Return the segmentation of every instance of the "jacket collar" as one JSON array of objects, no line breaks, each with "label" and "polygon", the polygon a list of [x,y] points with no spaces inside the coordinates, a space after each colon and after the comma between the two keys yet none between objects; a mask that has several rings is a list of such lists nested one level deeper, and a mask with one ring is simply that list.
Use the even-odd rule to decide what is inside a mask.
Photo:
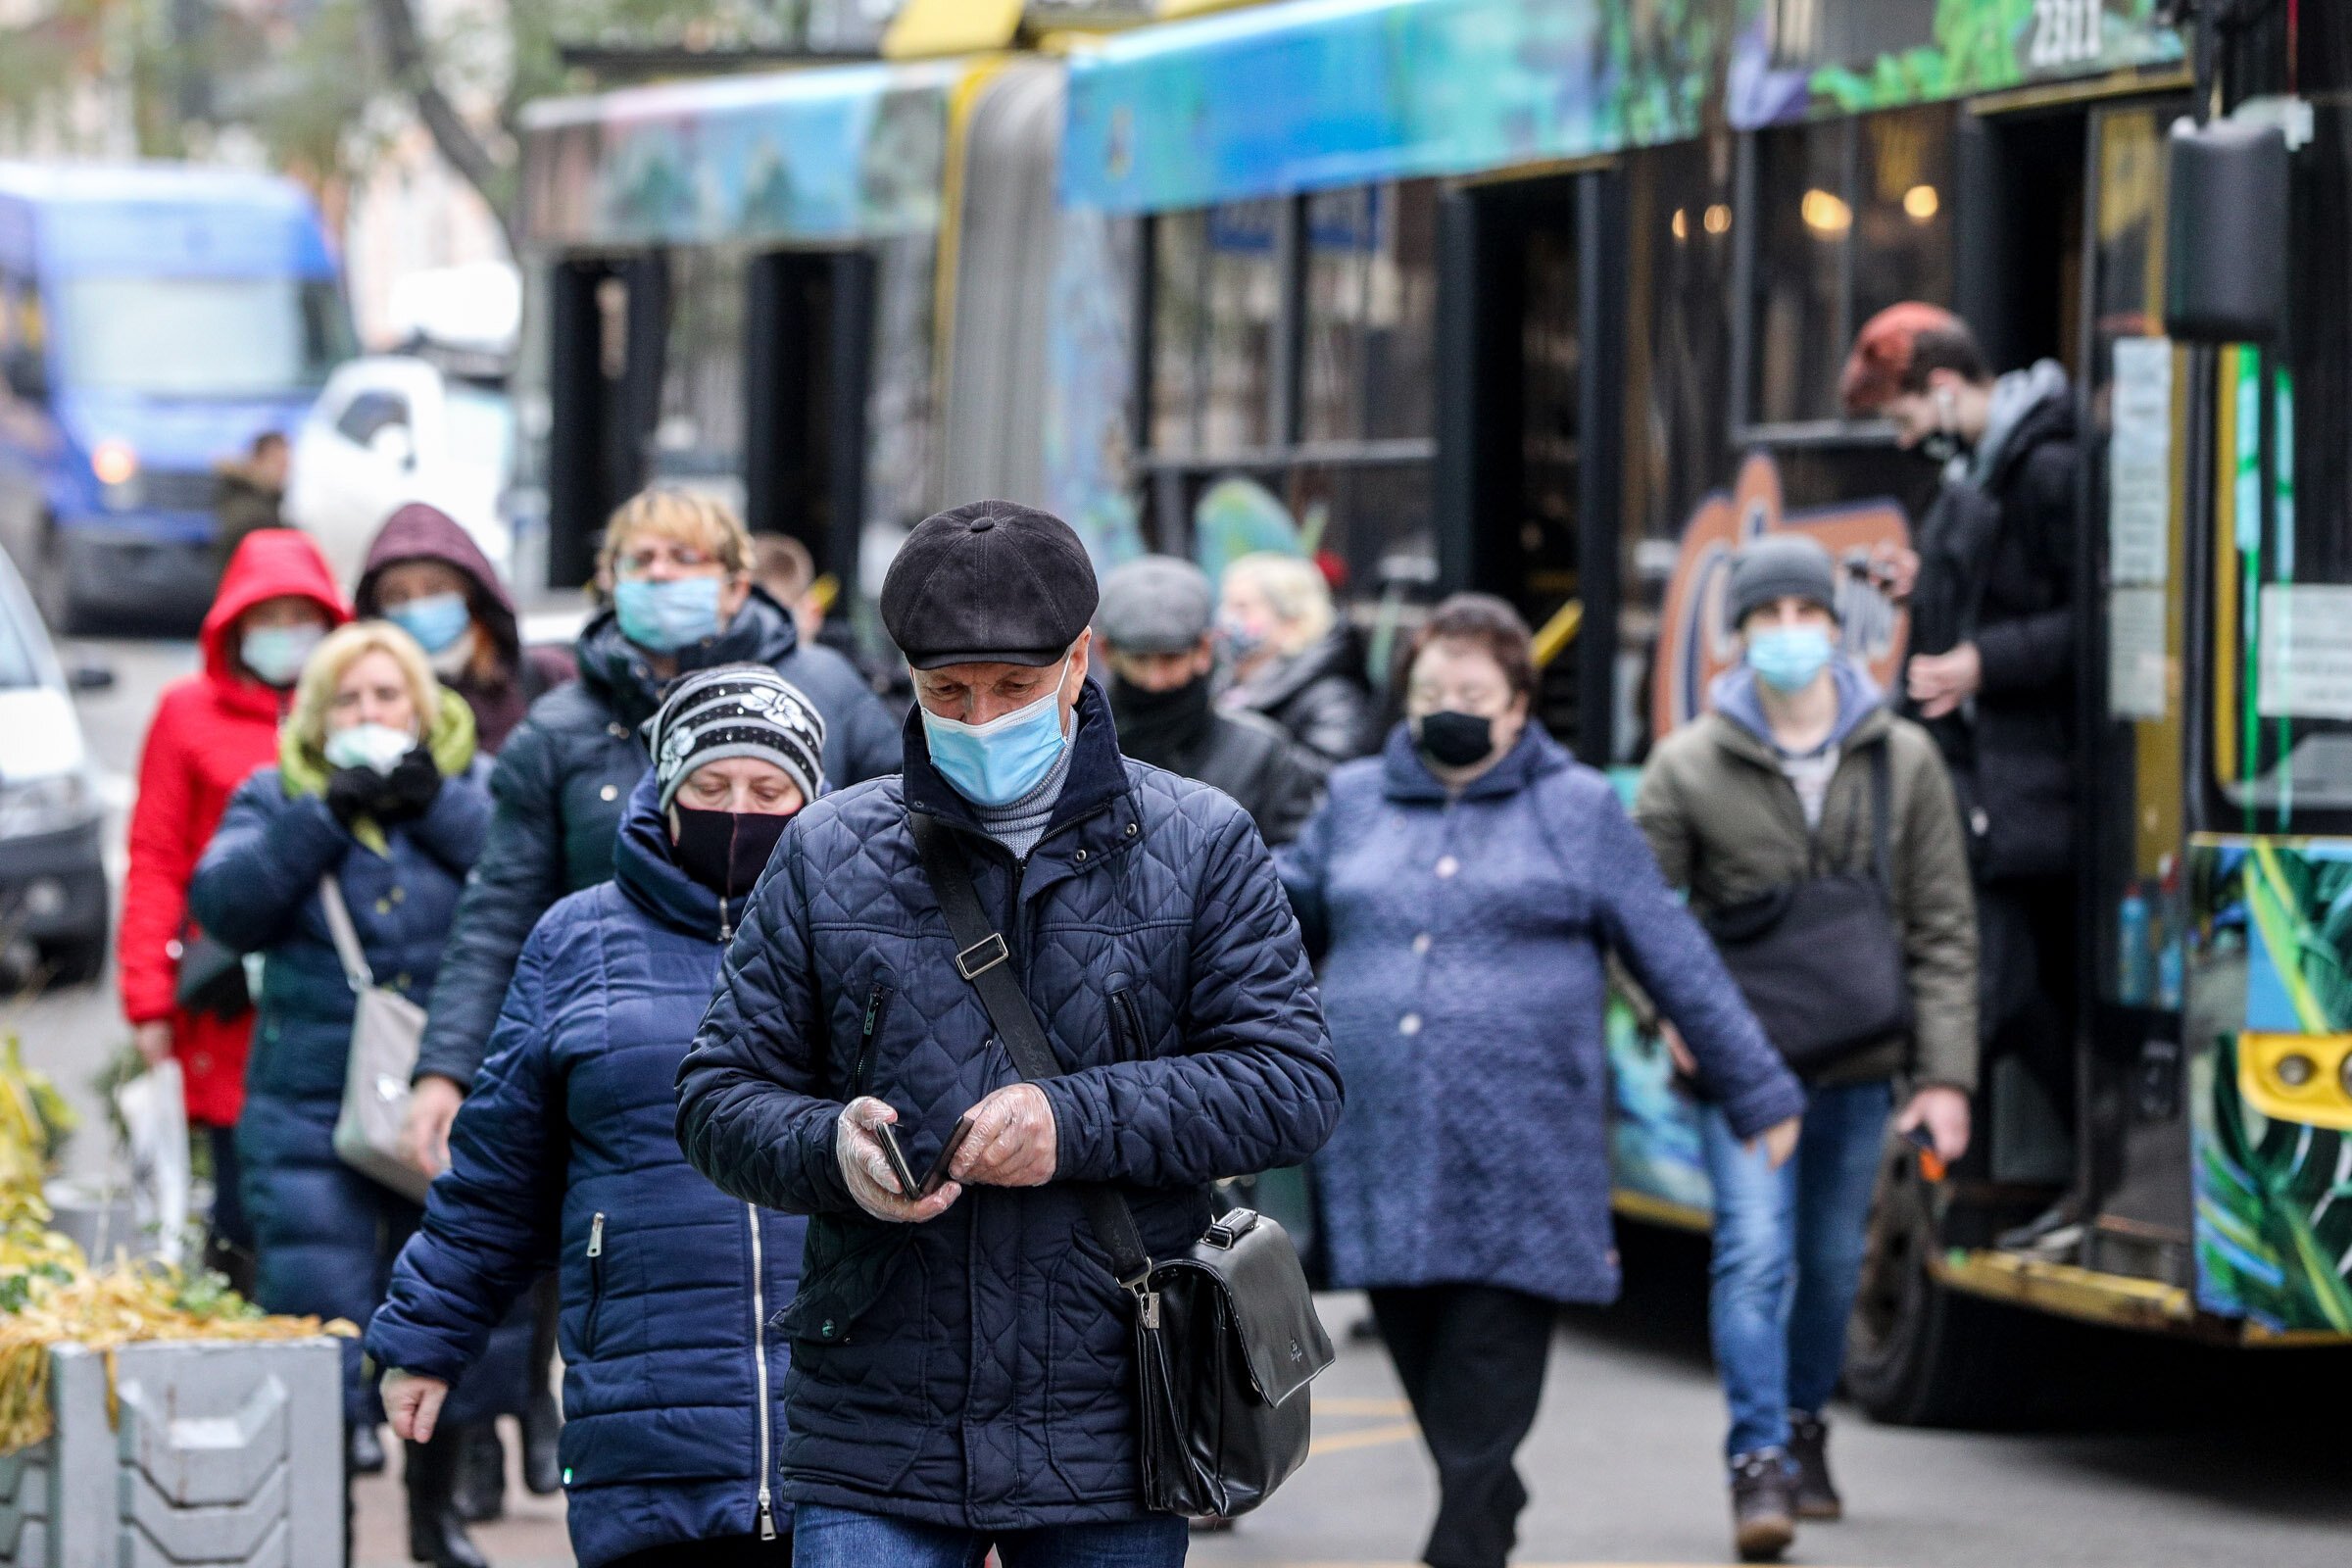
[{"label": "jacket collar", "polygon": [[[658,709],[664,682],[649,665],[646,653],[620,635],[615,612],[609,608],[596,615],[582,630],[575,645],[580,678],[633,730]],[[740,662],[776,665],[796,651],[799,640],[793,619],[762,589],[755,586],[732,621],[719,635],[676,654],[679,673]]]},{"label": "jacket collar", "polygon": [[[1068,777],[1032,859],[1057,858],[1064,849],[1084,849],[1092,859],[1100,853],[1094,845],[1055,842],[1063,827],[1092,817],[1128,795],[1131,788],[1107,700],[1097,683],[1089,679],[1081,684]],[[977,838],[986,836],[970,804],[948,783],[929,758],[919,703],[907,713],[904,734],[903,794],[908,811],[931,815]],[[1109,831],[1116,840],[1127,840],[1126,825],[1137,819],[1131,809]]]},{"label": "jacket collar", "polygon": [[[1838,720],[1824,746],[1836,745],[1850,751],[1885,741],[1890,732],[1893,719],[1887,705],[1859,669],[1840,660],[1841,708]],[[1727,700],[1726,683],[1737,673],[1752,686],[1753,674],[1742,666],[1718,678],[1715,703],[1710,715],[1712,737],[1723,750],[1778,772],[1782,757],[1758,719],[1743,715],[1740,703]],[[1843,677],[1849,668],[1874,700],[1862,705]],[[1756,707],[1752,691],[1746,694],[1745,708]]]},{"label": "jacket collar", "polygon": [[1569,756],[1531,718],[1511,752],[1454,795],[1431,772],[1411,739],[1409,725],[1401,721],[1392,729],[1381,754],[1384,795],[1394,801],[1444,805],[1449,798],[1461,800],[1497,799],[1515,794],[1536,780],[1572,764]]},{"label": "jacket collar", "polygon": [[1280,707],[1315,681],[1334,674],[1359,683],[1361,660],[1355,653],[1354,640],[1348,626],[1336,624],[1322,639],[1287,659],[1277,660],[1253,678],[1238,683],[1231,696],[1261,712]]},{"label": "jacket collar", "polygon": [[715,939],[723,925],[717,893],[690,877],[676,864],[662,816],[659,808],[660,780],[650,769],[633,789],[624,810],[615,850],[615,880],[625,896],[648,915],[682,932],[707,939]]}]

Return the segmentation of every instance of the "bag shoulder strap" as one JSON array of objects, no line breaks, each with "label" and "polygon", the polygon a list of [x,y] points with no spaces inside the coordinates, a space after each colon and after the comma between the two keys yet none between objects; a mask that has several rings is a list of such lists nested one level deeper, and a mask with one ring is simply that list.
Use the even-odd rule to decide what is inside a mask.
[{"label": "bag shoulder strap", "polygon": [[1891,877],[1891,754],[1893,737],[1891,733],[1873,747],[1871,765],[1873,855],[1873,875],[1891,901],[1893,892]]},{"label": "bag shoulder strap", "polygon": [[[1009,948],[983,910],[965,853],[951,827],[926,813],[909,812],[910,827],[925,873],[957,950],[954,962],[957,971],[975,990],[1017,1071],[1031,1082],[1063,1075],[1043,1027],[1012,970]],[[1124,1197],[1103,1184],[1071,1184],[1099,1242],[1109,1254],[1114,1276],[1129,1290],[1142,1290],[1153,1267]]]},{"label": "bag shoulder strap", "polygon": [[370,989],[375,985],[353,921],[335,876],[330,873],[320,878],[319,894],[326,922],[348,982],[355,993]]}]

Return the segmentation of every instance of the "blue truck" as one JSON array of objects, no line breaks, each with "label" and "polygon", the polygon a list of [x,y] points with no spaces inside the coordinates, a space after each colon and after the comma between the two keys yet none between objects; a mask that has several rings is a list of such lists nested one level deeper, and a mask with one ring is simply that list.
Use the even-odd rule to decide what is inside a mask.
[{"label": "blue truck", "polygon": [[338,270],[315,206],[298,184],[266,174],[170,164],[105,165],[0,163],[0,540],[27,579],[54,630],[70,632],[97,619],[193,627],[216,580],[214,502],[220,465],[243,455],[260,432],[292,430],[330,370],[354,349]]}]

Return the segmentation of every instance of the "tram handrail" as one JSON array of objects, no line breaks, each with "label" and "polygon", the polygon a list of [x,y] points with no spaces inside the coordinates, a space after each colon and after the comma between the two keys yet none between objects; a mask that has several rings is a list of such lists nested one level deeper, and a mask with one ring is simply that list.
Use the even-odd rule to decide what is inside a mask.
[{"label": "tram handrail", "polygon": [[1580,600],[1571,599],[1552,614],[1535,634],[1532,649],[1534,665],[1541,671],[1570,646],[1581,627],[1583,608]]}]

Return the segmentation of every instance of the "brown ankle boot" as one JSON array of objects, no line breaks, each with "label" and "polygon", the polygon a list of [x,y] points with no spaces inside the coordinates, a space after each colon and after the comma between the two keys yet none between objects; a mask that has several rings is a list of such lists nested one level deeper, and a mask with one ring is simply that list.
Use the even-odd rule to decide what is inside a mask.
[{"label": "brown ankle boot", "polygon": [[1732,1466],[1731,1498],[1737,1553],[1742,1562],[1777,1562],[1794,1539],[1793,1488],[1787,1451],[1776,1447],[1735,1457]]}]

